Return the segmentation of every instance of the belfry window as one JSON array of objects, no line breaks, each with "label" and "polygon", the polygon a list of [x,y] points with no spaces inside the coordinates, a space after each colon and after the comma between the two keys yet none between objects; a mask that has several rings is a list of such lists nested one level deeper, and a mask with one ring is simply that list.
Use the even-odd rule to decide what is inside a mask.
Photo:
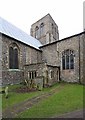
[{"label": "belfry window", "polygon": [[18,64],[18,48],[14,46],[10,46],[12,47],[9,47],[9,69],[18,69],[19,65]]},{"label": "belfry window", "polygon": [[54,39],[56,40],[56,34],[57,30],[54,24],[52,22],[52,34]]},{"label": "belfry window", "polygon": [[74,69],[74,52],[73,51],[68,49],[69,50],[65,50],[62,54],[62,68],[63,70],[68,69]]},{"label": "belfry window", "polygon": [[38,38],[39,36],[39,28],[40,27],[36,26],[35,31],[35,38]]},{"label": "belfry window", "polygon": [[40,35],[41,37],[44,33],[44,23],[41,23],[40,28]]},{"label": "belfry window", "polygon": [[52,34],[54,34],[54,26],[52,22]]},{"label": "belfry window", "polygon": [[57,33],[56,26],[54,32],[55,32],[54,36],[56,40],[56,31]]}]

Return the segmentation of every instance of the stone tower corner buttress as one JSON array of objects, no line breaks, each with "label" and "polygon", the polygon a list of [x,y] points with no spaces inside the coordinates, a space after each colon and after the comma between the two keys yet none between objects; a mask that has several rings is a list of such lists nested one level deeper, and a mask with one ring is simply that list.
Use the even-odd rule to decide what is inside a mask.
[{"label": "stone tower corner buttress", "polygon": [[55,41],[58,41],[59,39],[59,33],[57,24],[55,22],[50,15],[51,14],[48,14],[33,24],[31,26],[30,32],[31,36],[32,36],[40,41],[42,44],[43,45],[51,43]]}]

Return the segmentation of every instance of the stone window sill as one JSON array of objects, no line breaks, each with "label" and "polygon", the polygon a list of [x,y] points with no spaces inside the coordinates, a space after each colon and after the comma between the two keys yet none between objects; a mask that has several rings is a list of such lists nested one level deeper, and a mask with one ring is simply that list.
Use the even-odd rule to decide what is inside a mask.
[{"label": "stone window sill", "polygon": [[22,71],[19,69],[9,69],[9,71]]}]

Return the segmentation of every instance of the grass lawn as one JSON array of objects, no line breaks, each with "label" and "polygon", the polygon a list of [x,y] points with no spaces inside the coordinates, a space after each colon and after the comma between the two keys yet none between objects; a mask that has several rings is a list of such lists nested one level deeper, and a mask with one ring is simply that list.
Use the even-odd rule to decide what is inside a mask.
[{"label": "grass lawn", "polygon": [[9,92],[8,99],[5,98],[5,94],[2,95],[2,106],[3,110],[7,108],[9,108],[16,104],[17,104],[31,98],[38,95],[40,93],[36,92],[24,93],[18,93],[14,91],[16,89],[20,87],[22,85],[11,85],[13,86],[9,86]]},{"label": "grass lawn", "polygon": [[7,108],[9,108],[13,106],[14,105],[29,99],[33,97],[38,96],[44,93],[46,93],[55,88],[60,86],[60,84],[56,84],[58,85],[54,85],[54,86],[50,88],[46,88],[41,91],[32,92],[28,93],[16,93],[15,90],[16,89],[20,87],[21,86],[23,85],[11,85],[7,86],[9,87],[9,94],[8,97],[9,95],[8,99],[5,98],[5,94],[2,95],[2,109],[5,110]]},{"label": "grass lawn", "polygon": [[64,88],[57,93],[55,93],[51,96],[46,99],[43,100],[36,104],[31,108],[18,115],[19,118],[43,118],[55,116],[62,114],[66,112],[68,112],[79,109],[83,108],[83,85],[73,84],[65,84]]},{"label": "grass lawn", "polygon": [[2,110],[2,95],[0,93],[0,110]]}]

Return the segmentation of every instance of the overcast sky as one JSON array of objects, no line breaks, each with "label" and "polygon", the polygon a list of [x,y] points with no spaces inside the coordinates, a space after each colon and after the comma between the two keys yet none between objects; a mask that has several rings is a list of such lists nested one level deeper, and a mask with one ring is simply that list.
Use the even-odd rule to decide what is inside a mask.
[{"label": "overcast sky", "polygon": [[50,14],[58,26],[59,30],[59,38],[61,39],[75,34],[79,33],[83,31],[83,1],[85,0],[0,0],[0,16],[2,17],[27,33],[30,34],[30,32],[31,24],[32,24],[47,14],[50,13]]}]

